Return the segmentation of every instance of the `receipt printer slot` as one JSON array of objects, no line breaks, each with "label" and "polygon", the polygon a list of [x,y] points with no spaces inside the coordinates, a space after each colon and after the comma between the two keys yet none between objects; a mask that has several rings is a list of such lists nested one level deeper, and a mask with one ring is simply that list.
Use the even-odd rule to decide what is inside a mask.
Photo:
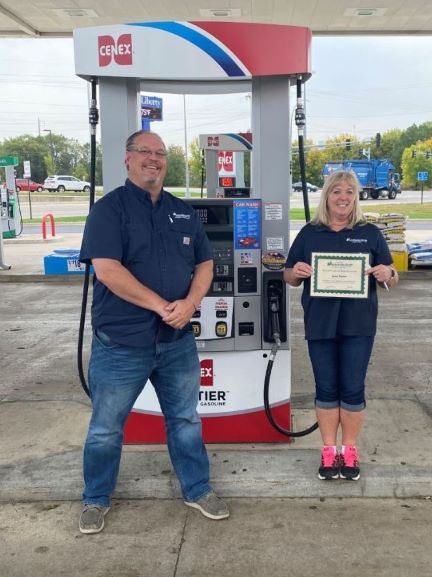
[{"label": "receipt printer slot", "polygon": [[239,330],[239,336],[250,335],[254,335],[254,323],[252,322],[240,322],[238,326]]}]

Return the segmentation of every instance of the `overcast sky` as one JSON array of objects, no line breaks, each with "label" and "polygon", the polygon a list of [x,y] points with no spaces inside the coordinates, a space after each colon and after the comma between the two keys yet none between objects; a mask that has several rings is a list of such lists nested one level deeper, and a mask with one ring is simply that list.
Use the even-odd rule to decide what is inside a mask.
[{"label": "overcast sky", "polygon": [[[345,132],[363,139],[393,128],[402,128],[432,120],[432,36],[411,37],[317,37],[313,38],[312,61],[313,76],[306,84],[307,137],[316,143]],[[35,135],[47,129],[85,143],[88,139],[88,126],[87,83],[74,75],[73,39],[14,39],[0,38],[0,140],[27,133]],[[188,142],[201,133],[245,131],[250,128],[250,101],[245,94],[212,96],[186,96]],[[183,97],[176,95],[162,95],[164,99],[164,121],[153,125],[153,129],[160,133],[168,144],[184,145]]]}]

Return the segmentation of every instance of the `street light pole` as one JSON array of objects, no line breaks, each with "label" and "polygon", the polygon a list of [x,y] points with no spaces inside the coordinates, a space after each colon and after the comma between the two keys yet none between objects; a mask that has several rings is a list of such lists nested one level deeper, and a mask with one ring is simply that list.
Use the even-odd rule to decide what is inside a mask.
[{"label": "street light pole", "polygon": [[50,152],[52,163],[53,172],[55,173],[56,171],[55,163],[54,158],[53,144],[52,137],[52,130],[50,129],[43,129],[44,132],[48,132],[49,133],[50,151]]}]

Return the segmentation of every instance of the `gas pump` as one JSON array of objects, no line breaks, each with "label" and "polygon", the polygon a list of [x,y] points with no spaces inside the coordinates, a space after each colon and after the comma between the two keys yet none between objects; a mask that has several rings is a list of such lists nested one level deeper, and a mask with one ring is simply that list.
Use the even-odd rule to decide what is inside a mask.
[{"label": "gas pump", "polygon": [[7,187],[1,187],[1,212],[2,224],[3,238],[15,238],[17,235],[15,226],[16,202],[16,193],[6,188]]},{"label": "gas pump", "polygon": [[0,160],[4,160],[10,164],[4,166],[6,179],[5,185],[1,187],[1,222],[2,238],[15,238],[17,235],[17,194],[15,188],[15,173],[14,168],[18,163],[18,158],[14,157],[0,157]]},{"label": "gas pump", "polygon": [[9,223],[9,210],[8,195],[8,191],[6,187],[2,186],[0,189],[0,270],[8,270],[12,267],[6,263],[4,259],[3,248],[3,242],[4,232],[3,234],[4,227],[4,223]]},{"label": "gas pump", "polygon": [[[222,134],[204,134],[199,136],[199,144],[200,148],[204,153],[204,160],[206,168],[207,194],[208,198],[243,198],[252,196],[250,187],[245,187],[244,168],[244,154],[252,152],[252,134],[251,132],[236,134],[232,133]],[[231,170],[228,172],[222,172],[220,166],[221,154],[226,154],[227,158],[231,159]],[[222,170],[225,168],[222,161]]]},{"label": "gas pump", "polygon": [[[286,437],[269,425],[263,401],[263,384],[271,366],[272,378],[269,405],[274,416],[283,428],[291,428],[290,385],[289,293],[282,276],[289,243],[290,138],[290,88],[300,77],[304,82],[310,75],[309,57],[311,34],[307,28],[255,24],[216,22],[147,22],[128,25],[78,29],[74,32],[76,72],[85,78],[98,78],[100,98],[104,188],[110,190],[124,181],[123,142],[139,125],[139,89],[163,92],[207,93],[252,91],[252,130],[254,137],[254,156],[252,166],[252,189],[247,196],[216,194],[211,198],[188,201],[199,214],[213,247],[214,279],[210,290],[192,319],[201,365],[201,386],[199,404],[205,442],[253,442],[286,441]],[[163,418],[153,388],[148,385],[137,400],[126,426],[124,439],[125,443],[148,443],[165,441]],[[142,58],[151,45],[153,58]]]}]

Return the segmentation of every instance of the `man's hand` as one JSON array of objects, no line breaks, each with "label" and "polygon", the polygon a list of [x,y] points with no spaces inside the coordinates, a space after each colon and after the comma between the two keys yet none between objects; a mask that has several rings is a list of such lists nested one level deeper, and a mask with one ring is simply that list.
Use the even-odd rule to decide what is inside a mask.
[{"label": "man's hand", "polygon": [[177,300],[164,306],[164,312],[161,316],[163,321],[174,329],[182,329],[190,320],[195,311],[195,307],[193,303],[190,299],[186,298],[186,299]]}]

